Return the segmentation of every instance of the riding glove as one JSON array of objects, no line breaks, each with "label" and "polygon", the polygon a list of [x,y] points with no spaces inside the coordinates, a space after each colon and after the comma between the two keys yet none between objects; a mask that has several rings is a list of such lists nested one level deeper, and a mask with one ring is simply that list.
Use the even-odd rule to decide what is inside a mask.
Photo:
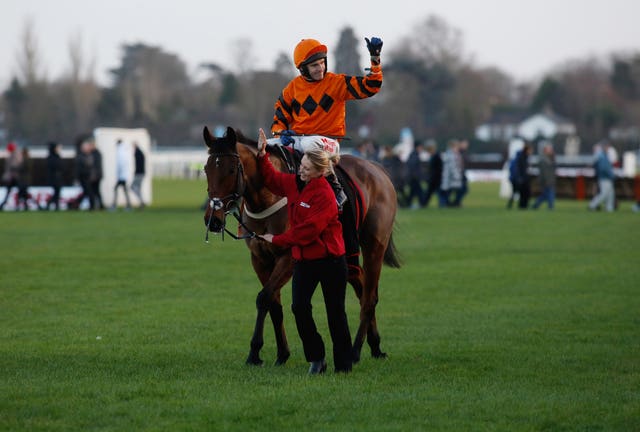
[{"label": "riding glove", "polygon": [[293,130],[284,130],[279,133],[280,135],[280,140],[283,145],[286,146],[293,144],[294,144],[295,140],[292,137],[297,135],[295,131]]},{"label": "riding glove", "polygon": [[377,37],[372,37],[371,39],[365,38],[367,44],[367,48],[370,54],[371,58],[371,62],[377,65],[380,63],[380,53],[383,45],[383,41]]}]

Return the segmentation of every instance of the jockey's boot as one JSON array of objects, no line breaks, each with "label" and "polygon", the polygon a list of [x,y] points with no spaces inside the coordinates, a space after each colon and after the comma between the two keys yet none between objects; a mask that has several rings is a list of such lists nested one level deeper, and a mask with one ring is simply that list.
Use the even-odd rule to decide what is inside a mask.
[{"label": "jockey's boot", "polygon": [[347,197],[344,191],[342,186],[338,180],[335,174],[331,173],[326,176],[326,178],[331,186],[335,194],[339,212],[341,212],[343,208],[344,203],[347,201]]}]

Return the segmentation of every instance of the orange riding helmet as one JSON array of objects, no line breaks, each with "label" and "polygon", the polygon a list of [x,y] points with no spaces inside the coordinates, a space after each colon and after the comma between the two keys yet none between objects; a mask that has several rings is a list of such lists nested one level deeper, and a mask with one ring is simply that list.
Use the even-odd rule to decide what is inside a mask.
[{"label": "orange riding helmet", "polygon": [[326,65],[327,53],[327,48],[325,45],[314,39],[302,39],[295,47],[293,56],[295,67],[301,70],[306,69],[305,66],[319,59],[325,59],[325,63]]}]

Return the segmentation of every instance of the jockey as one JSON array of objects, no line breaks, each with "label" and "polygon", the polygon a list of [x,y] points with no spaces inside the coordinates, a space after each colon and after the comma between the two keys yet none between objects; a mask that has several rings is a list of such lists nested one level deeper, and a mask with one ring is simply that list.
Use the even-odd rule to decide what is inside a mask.
[{"label": "jockey", "polygon": [[[283,90],[275,104],[275,111],[271,131],[276,137],[269,140],[269,144],[293,145],[294,149],[302,152],[310,146],[320,146],[330,153],[334,165],[339,159],[339,139],[344,137],[346,130],[346,101],[371,97],[379,92],[383,78],[380,60],[380,53],[383,43],[380,38],[374,37],[365,39],[370,56],[371,68],[366,76],[349,76],[345,74],[337,74],[327,71],[327,47],[315,39],[302,39],[296,46],[293,54],[294,64],[301,74],[289,82]],[[340,209],[347,198],[333,172],[326,177],[334,189]]]}]

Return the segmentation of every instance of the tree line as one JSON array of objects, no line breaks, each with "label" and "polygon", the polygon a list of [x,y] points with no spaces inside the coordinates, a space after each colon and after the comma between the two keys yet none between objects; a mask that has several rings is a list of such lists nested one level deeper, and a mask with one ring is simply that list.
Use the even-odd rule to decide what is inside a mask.
[{"label": "tree line", "polygon": [[[110,70],[111,85],[101,86],[96,82],[94,61],[86,55],[79,35],[71,38],[69,44],[69,73],[52,80],[44,75],[34,25],[26,22],[18,51],[19,71],[2,92],[0,111],[7,139],[29,145],[42,145],[51,139],[68,144],[97,127],[146,127],[158,146],[196,146],[202,144],[201,133],[203,126],[229,125],[249,133],[271,125],[274,103],[284,85],[296,74],[288,48],[277,56],[271,70],[252,69],[251,40],[245,39],[236,41],[236,61],[233,68],[206,62],[200,64],[197,79],[189,75],[186,65],[177,54],[166,52],[162,47],[141,43],[121,45],[120,65]],[[410,127],[418,139],[432,138],[442,143],[453,137],[472,138],[476,127],[499,110],[518,109],[533,112],[547,109],[574,122],[582,142],[592,143],[608,136],[612,130],[622,131],[618,138],[620,145],[637,148],[640,122],[640,52],[613,53],[606,59],[587,58],[568,61],[549,70],[540,82],[522,83],[495,67],[475,67],[465,50],[462,32],[432,14],[414,26],[404,38],[383,51],[384,89],[375,98],[348,105],[347,126],[353,145],[359,140],[371,139],[380,144],[394,144],[402,127]],[[351,26],[340,30],[337,46],[331,49],[329,71],[362,76],[369,59],[361,59],[357,50],[363,42]]]}]

